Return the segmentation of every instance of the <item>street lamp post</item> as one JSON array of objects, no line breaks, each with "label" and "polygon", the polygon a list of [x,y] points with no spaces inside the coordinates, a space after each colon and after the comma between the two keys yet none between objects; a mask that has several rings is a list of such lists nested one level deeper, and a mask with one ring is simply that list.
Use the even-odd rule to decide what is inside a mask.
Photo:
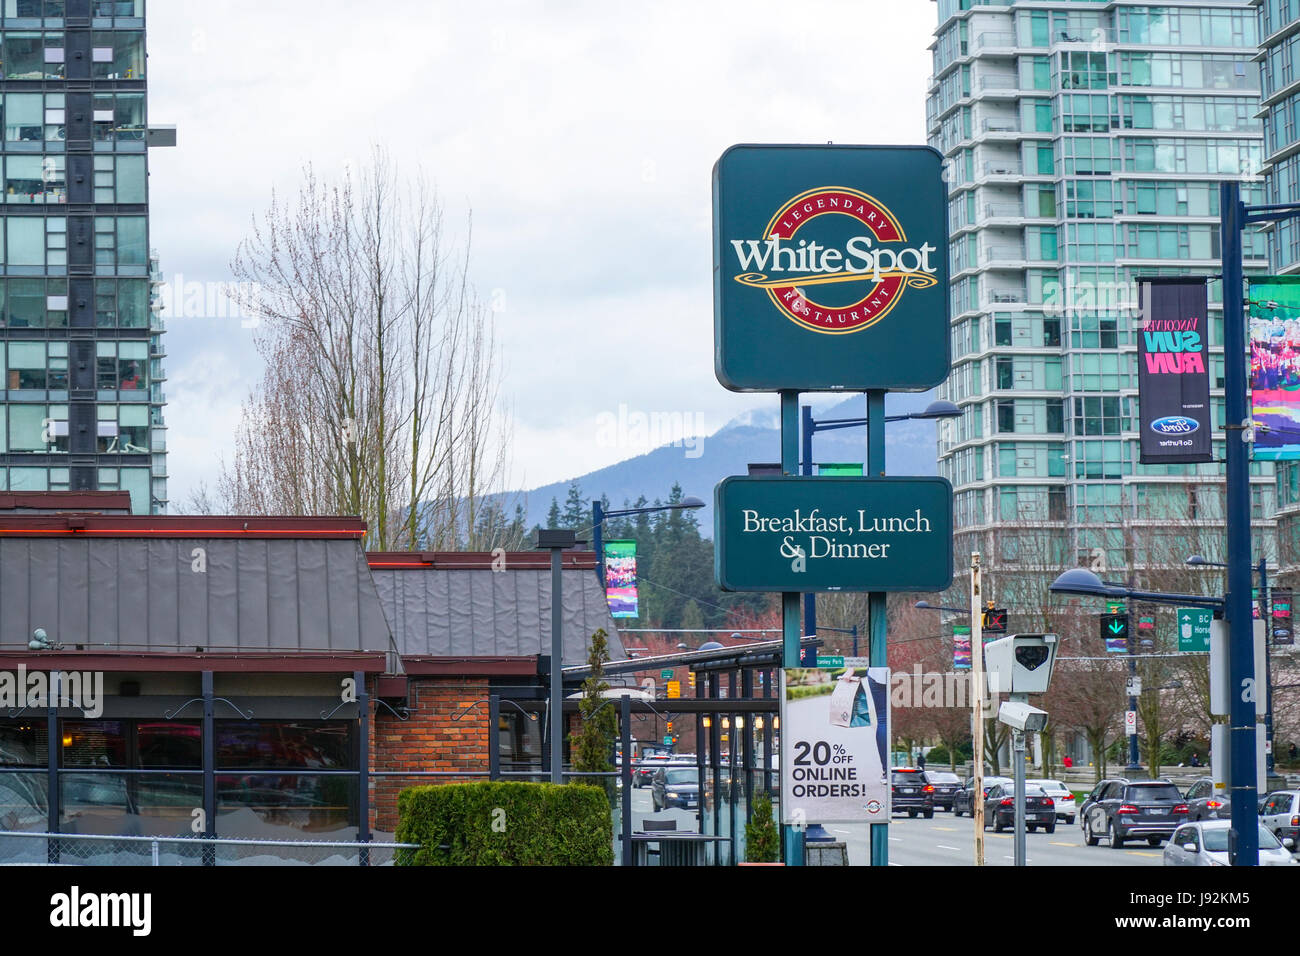
[{"label": "street lamp post", "polygon": [[[817,432],[865,426],[869,423],[867,418],[824,419],[814,420],[811,406],[803,405],[802,410],[802,462],[801,473],[805,476],[812,476],[814,467],[812,450],[813,438]],[[936,420],[960,417],[963,413],[958,406],[946,400],[935,400],[920,412],[883,416],[885,423],[907,420]],[[804,634],[815,637],[818,629],[816,613],[816,594],[810,593],[804,597]],[[815,666],[815,649],[805,649],[802,653],[801,665],[806,666]]]},{"label": "street lamp post", "polygon": [[[1261,557],[1258,563],[1253,569],[1260,577],[1259,596],[1259,606],[1260,618],[1265,624],[1265,686],[1267,691],[1265,729],[1266,741],[1266,773],[1271,777],[1275,771],[1273,724],[1273,687],[1271,673],[1271,659],[1272,631],[1270,617],[1270,600],[1267,575],[1267,557]],[[1225,563],[1210,561],[1199,555],[1192,555],[1185,560],[1185,564],[1192,566],[1227,568]]]},{"label": "street lamp post", "polygon": [[598,499],[592,501],[593,524],[593,546],[597,556],[597,577],[602,588],[606,586],[602,525],[606,518],[652,513],[673,510],[697,509],[705,507],[705,502],[697,497],[689,496],[678,502],[662,505],[605,511]]},{"label": "street lamp post", "polygon": [[1230,862],[1234,865],[1258,866],[1258,841],[1255,706],[1248,689],[1254,682],[1253,622],[1250,612],[1251,543],[1250,482],[1250,443],[1253,439],[1253,420],[1248,404],[1246,370],[1247,334],[1243,305],[1242,234],[1247,225],[1300,217],[1300,203],[1248,206],[1241,201],[1239,182],[1226,180],[1220,184],[1221,236],[1225,371],[1226,505],[1228,576],[1226,615],[1229,627],[1229,765],[1232,831],[1236,839],[1230,845]]}]

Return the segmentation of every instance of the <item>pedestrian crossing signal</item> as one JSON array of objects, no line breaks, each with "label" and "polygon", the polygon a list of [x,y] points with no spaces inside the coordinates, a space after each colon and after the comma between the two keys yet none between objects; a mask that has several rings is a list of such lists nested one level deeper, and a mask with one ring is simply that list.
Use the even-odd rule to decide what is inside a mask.
[{"label": "pedestrian crossing signal", "polygon": [[983,612],[982,621],[982,630],[986,633],[1005,633],[1007,629],[1007,609],[990,607]]}]

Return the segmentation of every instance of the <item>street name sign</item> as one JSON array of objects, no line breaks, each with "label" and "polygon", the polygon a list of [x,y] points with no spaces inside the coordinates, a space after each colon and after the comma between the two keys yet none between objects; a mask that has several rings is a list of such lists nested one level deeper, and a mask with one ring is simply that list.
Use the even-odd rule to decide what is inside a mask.
[{"label": "street name sign", "polygon": [[851,591],[944,591],[953,579],[952,537],[952,485],[941,477],[854,478],[850,477],[733,477],[725,478],[715,489],[715,578],[723,590],[780,592]]},{"label": "street name sign", "polygon": [[734,391],[820,390],[925,390],[946,380],[950,371],[947,192],[940,153],[929,146],[737,145],[724,152],[713,171],[715,371],[722,385]]}]

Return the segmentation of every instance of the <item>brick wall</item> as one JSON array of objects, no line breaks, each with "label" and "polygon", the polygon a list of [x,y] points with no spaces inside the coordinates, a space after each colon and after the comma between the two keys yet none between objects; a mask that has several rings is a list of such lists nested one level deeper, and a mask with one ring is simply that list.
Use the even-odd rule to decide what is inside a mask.
[{"label": "brick wall", "polygon": [[[376,707],[371,736],[371,767],[373,771],[487,771],[489,737],[488,704],[489,685],[485,679],[463,678],[412,678],[409,688],[410,719],[402,722],[382,707]],[[432,778],[404,777],[374,777],[371,782],[371,826],[377,833],[392,833],[397,825],[397,795],[404,788],[415,785],[482,780],[487,776],[461,778],[449,776]],[[451,719],[479,700],[483,701],[458,720]]]}]

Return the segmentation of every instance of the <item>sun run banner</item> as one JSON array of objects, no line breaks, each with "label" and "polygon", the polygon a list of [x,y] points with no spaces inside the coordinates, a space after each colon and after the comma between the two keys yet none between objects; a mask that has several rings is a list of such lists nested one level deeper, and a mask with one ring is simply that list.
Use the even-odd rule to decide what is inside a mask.
[{"label": "sun run banner", "polygon": [[1248,316],[1250,334],[1252,418],[1255,427],[1254,458],[1262,460],[1300,460],[1300,276],[1258,277],[1249,279]]},{"label": "sun run banner", "polygon": [[615,618],[636,618],[639,613],[638,604],[636,544],[635,540],[615,540],[604,542],[606,594],[611,616]]},{"label": "sun run banner", "polygon": [[1209,380],[1207,361],[1207,289],[1205,277],[1180,277],[1171,279],[1138,278],[1141,318],[1138,330],[1138,375],[1140,426],[1140,460],[1143,464],[1212,462]]}]

